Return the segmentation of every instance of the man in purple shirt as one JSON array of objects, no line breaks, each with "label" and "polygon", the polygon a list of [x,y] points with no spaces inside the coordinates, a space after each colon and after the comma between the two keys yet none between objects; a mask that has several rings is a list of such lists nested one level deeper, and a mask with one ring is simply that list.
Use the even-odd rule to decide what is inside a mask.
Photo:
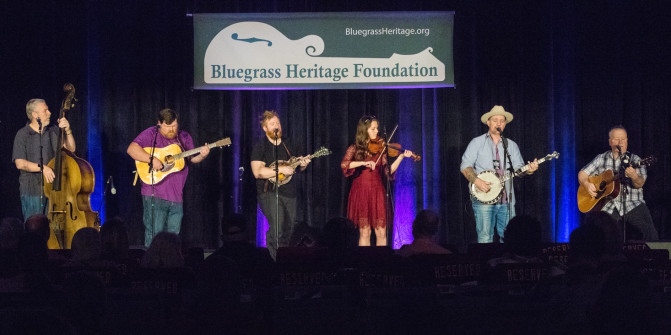
[{"label": "man in purple shirt", "polygon": [[[179,234],[183,215],[183,206],[182,192],[188,173],[188,163],[182,170],[168,174],[161,180],[153,185],[143,183],[141,191],[143,199],[143,220],[145,227],[145,246],[149,246],[154,236],[162,231],[166,231]],[[139,134],[128,147],[127,152],[134,160],[147,163],[151,162],[153,170],[158,171],[163,169],[163,162],[148,152],[143,148],[151,148],[156,138],[156,148],[160,149],[173,144],[178,145],[183,152],[194,148],[193,140],[189,133],[179,129],[178,116],[176,112],[170,109],[164,109],[159,112],[157,125],[146,129]],[[200,148],[200,154],[189,159],[190,163],[200,163],[209,155],[210,149],[205,145]]]}]

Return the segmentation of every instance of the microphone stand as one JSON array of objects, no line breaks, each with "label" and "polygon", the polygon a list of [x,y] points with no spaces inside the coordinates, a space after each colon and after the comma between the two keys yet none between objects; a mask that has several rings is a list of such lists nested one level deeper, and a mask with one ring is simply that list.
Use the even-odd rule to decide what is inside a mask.
[{"label": "microphone stand", "polygon": [[273,152],[275,164],[275,215],[276,215],[275,220],[275,230],[276,248],[275,253],[279,248],[279,214],[279,172],[278,149],[278,128],[275,128],[274,133],[275,131],[275,141],[273,149]]},{"label": "microphone stand", "polygon": [[42,122],[38,117],[37,120],[39,127],[40,152],[39,159],[39,165],[41,177],[40,200],[41,214],[45,215],[46,206],[44,204],[44,173],[43,164],[44,166],[43,159],[43,139]]},{"label": "microphone stand", "polygon": [[155,150],[157,143],[157,137],[159,132],[160,124],[154,127],[156,130],[152,145],[151,151],[151,155],[149,165],[149,172],[151,176],[151,222],[151,235],[153,240],[155,233],[155,188],[154,184],[156,183],[154,179],[155,175],[153,167],[153,162]]},{"label": "microphone stand", "polygon": [[[503,170],[509,173],[514,173],[514,169],[512,166],[512,161],[508,151],[508,140],[501,135],[501,138],[504,149],[504,161]],[[508,191],[507,196],[508,218],[509,222],[511,218],[512,197],[512,193],[514,188],[514,178],[509,178],[511,186],[509,191],[507,190],[505,182],[503,186],[504,192]],[[508,169],[506,169],[506,158],[508,162]],[[507,221],[506,224],[507,226]]]},{"label": "microphone stand", "polygon": [[[621,147],[618,145],[617,147],[618,151],[618,155],[620,160],[619,175],[618,177],[620,185],[620,201],[622,210],[621,217],[622,215],[623,237],[623,243],[626,243],[627,239],[626,228],[626,218],[625,216],[626,210],[625,206],[627,190],[626,183],[626,175],[624,172],[625,168],[623,160],[623,155],[621,151]],[[615,168],[615,159],[613,156],[613,168]]]},{"label": "microphone stand", "polygon": [[[385,198],[386,204],[386,225],[387,229],[386,233],[387,237],[387,246],[393,246],[393,241],[394,225],[393,227],[394,217],[395,213],[393,205],[393,196],[391,192],[391,181],[390,183],[391,173],[389,161],[389,155],[387,135],[386,126],[384,126],[383,131],[385,142],[384,155],[386,155],[386,159],[387,163],[384,168],[386,173],[384,173],[386,182]],[[396,129],[396,127],[392,133],[392,137]]]},{"label": "microphone stand", "polygon": [[244,171],[244,167],[240,165],[239,170],[239,180],[237,194],[238,197],[237,202],[237,211],[238,213],[242,213],[242,201],[241,197],[242,193],[242,187]]},{"label": "microphone stand", "polygon": [[101,227],[100,212],[104,202],[105,197],[110,185],[110,181],[111,175],[107,180],[104,187],[103,192],[100,203],[98,209],[96,213],[96,220],[95,224],[98,229]]}]

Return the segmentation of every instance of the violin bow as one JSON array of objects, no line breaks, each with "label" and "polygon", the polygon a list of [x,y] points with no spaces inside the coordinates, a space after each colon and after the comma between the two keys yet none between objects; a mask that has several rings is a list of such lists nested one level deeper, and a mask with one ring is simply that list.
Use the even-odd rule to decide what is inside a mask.
[{"label": "violin bow", "polygon": [[398,124],[396,124],[390,135],[386,141],[384,148],[381,150],[380,154],[377,159],[375,165],[377,165],[380,159],[387,148],[387,146],[389,143],[389,142],[394,135],[396,131],[398,128]]}]

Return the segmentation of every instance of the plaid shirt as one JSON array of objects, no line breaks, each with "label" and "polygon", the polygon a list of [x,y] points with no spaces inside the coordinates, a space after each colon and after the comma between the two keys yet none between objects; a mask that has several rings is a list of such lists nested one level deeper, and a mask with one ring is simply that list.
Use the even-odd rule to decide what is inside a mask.
[{"label": "plaid shirt", "polygon": [[[607,203],[601,210],[612,214],[616,208],[619,214],[626,214],[638,206],[645,203],[643,196],[643,188],[633,188],[631,179],[625,176],[625,181],[620,187],[620,191],[617,197]],[[607,170],[619,171],[620,175],[624,175],[624,170],[620,171],[620,163],[620,159],[614,159],[611,150],[597,156],[588,164],[581,169],[590,176],[597,175]],[[647,179],[647,172],[644,165],[634,170],[645,179]],[[631,163],[639,162],[641,158],[635,154],[631,154]],[[621,197],[625,193],[625,209],[623,212]]]}]

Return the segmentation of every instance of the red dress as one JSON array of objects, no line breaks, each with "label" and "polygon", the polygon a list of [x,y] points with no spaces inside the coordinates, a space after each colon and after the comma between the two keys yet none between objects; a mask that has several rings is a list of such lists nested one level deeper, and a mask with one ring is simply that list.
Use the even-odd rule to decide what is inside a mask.
[{"label": "red dress", "polygon": [[[354,160],[354,156],[356,149],[355,145],[351,145],[347,150],[340,165],[346,178],[355,174],[351,187],[348,200],[348,204],[347,217],[353,221],[359,227],[364,227],[369,225],[373,228],[382,227],[386,227],[386,214],[384,188],[382,181],[382,175],[386,170],[387,160],[384,154],[377,164],[375,170],[371,171],[368,167],[358,167],[354,169],[349,169],[349,164]],[[368,156],[365,161],[376,161],[379,155]]]}]

